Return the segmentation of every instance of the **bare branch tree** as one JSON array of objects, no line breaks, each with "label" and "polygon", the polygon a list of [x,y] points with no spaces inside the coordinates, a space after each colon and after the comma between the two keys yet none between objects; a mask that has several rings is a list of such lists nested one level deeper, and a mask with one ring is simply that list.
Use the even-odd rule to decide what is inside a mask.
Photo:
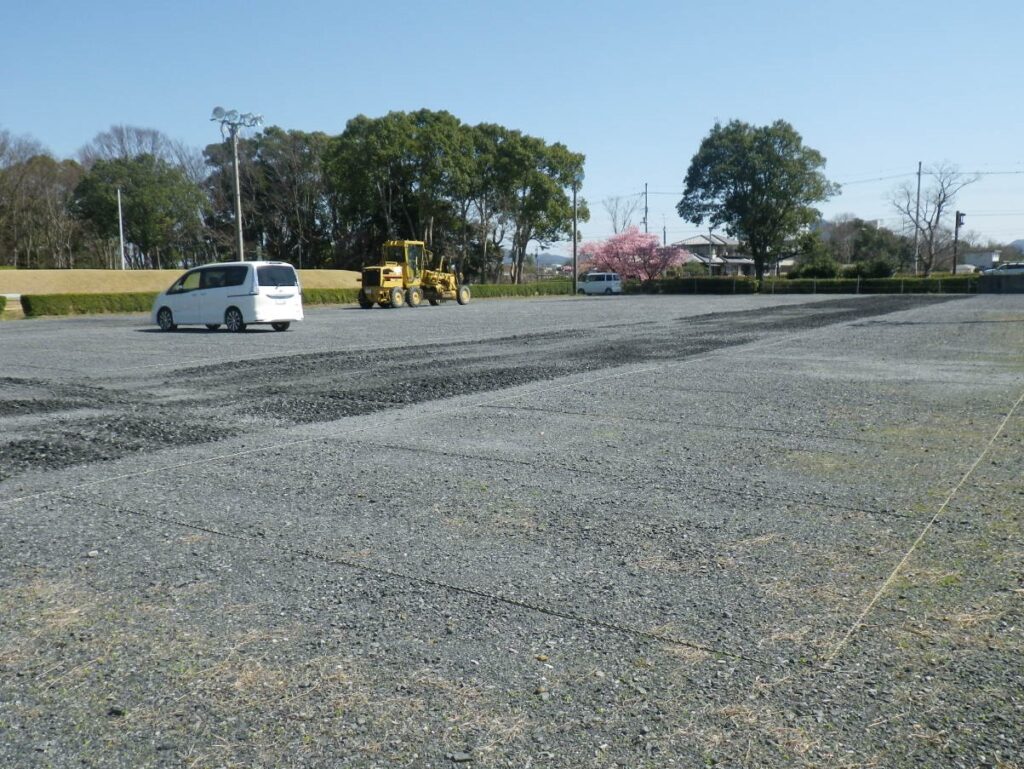
[{"label": "bare branch tree", "polygon": [[172,139],[155,129],[123,125],[114,125],[107,131],[98,134],[78,151],[78,160],[88,170],[99,160],[133,159],[143,155],[148,155],[181,168],[191,182],[200,183],[208,176],[208,170],[202,152],[179,141]]},{"label": "bare branch tree", "polygon": [[944,224],[944,220],[952,214],[957,194],[965,187],[977,181],[979,176],[963,174],[954,164],[941,163],[925,169],[924,173],[932,179],[927,188],[921,189],[921,201],[920,218],[917,214],[916,187],[907,182],[896,189],[892,198],[892,205],[900,214],[912,232],[917,231],[920,245],[920,263],[926,277],[938,266],[940,260],[951,250],[952,230]]},{"label": "bare branch tree", "polygon": [[613,197],[605,199],[602,203],[611,220],[613,232],[617,234],[627,229],[632,223],[632,218],[640,206],[640,197],[638,195],[623,197]]}]

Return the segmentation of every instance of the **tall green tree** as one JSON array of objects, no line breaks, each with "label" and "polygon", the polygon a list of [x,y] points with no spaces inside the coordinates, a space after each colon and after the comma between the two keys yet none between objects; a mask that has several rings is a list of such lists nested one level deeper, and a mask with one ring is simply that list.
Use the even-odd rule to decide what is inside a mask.
[{"label": "tall green tree", "polygon": [[[458,256],[470,272],[483,272],[491,260],[487,252],[498,255],[505,230],[512,234],[513,280],[521,276],[528,245],[532,240],[543,244],[571,233],[571,205],[567,190],[582,173],[583,157],[563,147],[495,125],[467,126],[449,113],[424,110],[411,113],[393,112],[381,118],[356,117],[348,122],[344,133],[330,141],[325,166],[339,218],[348,224],[348,245],[365,248],[352,258],[368,258],[386,238],[425,239],[434,250]],[[589,215],[585,203],[580,203],[579,218],[585,221]]]},{"label": "tall green tree", "polygon": [[[243,234],[252,249],[258,244],[266,257],[290,261],[298,267],[330,267],[332,252],[332,221],[323,168],[323,157],[328,137],[323,133],[286,130],[272,126],[254,136],[239,140],[239,159],[243,209]],[[205,183],[211,202],[208,224],[214,234],[220,251],[230,253],[236,246],[233,161],[231,146],[225,142],[206,146],[204,155],[211,172]]]},{"label": "tall green tree", "polygon": [[828,181],[823,173],[825,159],[817,150],[804,146],[801,136],[789,123],[779,120],[768,126],[755,126],[735,120],[724,126],[717,122],[692,159],[686,175],[684,194],[677,206],[679,216],[699,226],[708,221],[714,228],[721,228],[744,243],[754,261],[757,278],[762,278],[766,267],[775,256],[781,254],[785,243],[821,216],[813,205],[838,193],[839,186]]},{"label": "tall green tree", "polygon": [[[584,155],[570,151],[560,143],[549,145],[541,139],[512,131],[501,145],[498,155],[499,172],[498,183],[502,210],[509,223],[512,234],[511,245],[512,279],[515,284],[522,281],[528,244],[533,240],[545,247],[555,240],[572,237],[573,217],[571,190],[583,177]],[[589,211],[585,200],[577,199],[577,220],[589,220]]]},{"label": "tall green tree", "polygon": [[115,239],[118,235],[117,190],[121,188],[125,238],[134,247],[133,266],[162,268],[205,261],[202,217],[209,202],[200,187],[189,179],[182,169],[150,155],[142,155],[134,158],[97,161],[76,187],[73,209],[79,218],[89,223],[99,237]]}]

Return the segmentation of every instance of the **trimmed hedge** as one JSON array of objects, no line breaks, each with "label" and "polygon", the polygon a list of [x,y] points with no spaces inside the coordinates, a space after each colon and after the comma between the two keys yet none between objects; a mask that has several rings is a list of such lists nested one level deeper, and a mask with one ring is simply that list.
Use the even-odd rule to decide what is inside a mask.
[{"label": "trimmed hedge", "polygon": [[355,303],[358,297],[359,289],[355,288],[336,289],[324,288],[302,288],[303,304],[308,305],[347,304]]},{"label": "trimmed hedge", "polygon": [[6,302],[7,300],[5,296],[1,295],[0,296],[0,313],[1,315],[4,311],[6,306]]},{"label": "trimmed hedge", "polygon": [[476,298],[519,297],[562,295],[569,296],[572,291],[571,281],[565,280],[551,280],[525,284],[488,284],[470,285],[471,297]]},{"label": "trimmed hedge", "polygon": [[137,293],[79,294],[21,295],[21,303],[26,317],[35,317],[47,315],[59,315],[149,312],[158,292],[135,292]]},{"label": "trimmed hedge", "polygon": [[[905,277],[865,279],[767,279],[762,282],[760,293],[823,294],[978,293],[979,282],[978,275],[948,276],[927,278]],[[21,295],[21,304],[26,317],[85,314],[149,312],[157,292],[136,293]],[[755,278],[738,276],[734,277],[717,277],[669,278],[642,282],[630,281],[624,284],[625,293],[670,294],[753,294],[759,290]],[[570,296],[572,283],[568,280],[551,280],[528,284],[482,284],[470,286],[472,298],[554,296]],[[303,300],[306,305],[351,304],[356,302],[359,289],[305,288],[303,292]],[[0,295],[0,313],[4,310],[6,299]]]},{"label": "trimmed hedge", "polygon": [[692,277],[666,278],[640,282],[634,281],[628,282],[625,288],[627,293],[669,294],[752,294],[757,292],[757,281],[753,278],[743,276],[727,277]]},{"label": "trimmed hedge", "polygon": [[840,293],[846,294],[957,293],[978,293],[978,277],[973,275],[951,275],[944,277],[903,277],[864,279],[765,279],[761,288],[761,293],[769,294],[776,293],[819,294]]}]

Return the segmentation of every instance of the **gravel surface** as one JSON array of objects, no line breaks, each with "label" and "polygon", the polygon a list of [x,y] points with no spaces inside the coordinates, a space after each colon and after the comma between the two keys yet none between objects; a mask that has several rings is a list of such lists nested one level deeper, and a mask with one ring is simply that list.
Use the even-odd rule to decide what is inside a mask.
[{"label": "gravel surface", "polygon": [[307,767],[1024,766],[1024,529],[1024,300],[1018,297],[757,297],[500,300],[393,311],[313,308],[289,333],[155,332],[138,316],[34,321],[0,324],[0,767]]}]

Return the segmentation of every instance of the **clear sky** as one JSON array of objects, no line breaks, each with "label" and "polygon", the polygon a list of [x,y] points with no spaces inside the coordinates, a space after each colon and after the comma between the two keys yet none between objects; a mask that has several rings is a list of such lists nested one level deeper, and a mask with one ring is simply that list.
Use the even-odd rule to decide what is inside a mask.
[{"label": "clear sky", "polygon": [[214,105],[263,114],[268,125],[340,134],[350,117],[426,108],[449,111],[466,123],[493,122],[566,145],[587,156],[584,188],[593,219],[580,227],[586,239],[612,234],[602,199],[639,193],[649,185],[649,229],[676,241],[697,232],[674,211],[690,159],[716,120],[740,119],[759,125],[785,118],[827,159],[828,178],[844,184],[844,193],[821,207],[827,218],[845,212],[895,228],[899,223],[888,200],[896,184],[912,180],[918,164],[948,161],[985,177],[962,192],[956,206],[967,213],[967,229],[1002,243],[1024,237],[1024,4],[1021,0],[862,0],[858,2],[795,0],[688,0],[472,2],[457,0],[414,2],[327,0],[176,0],[169,2],[10,0],[0,7],[0,128],[37,139],[58,157],[66,157],[115,123],[152,128],[199,148],[220,139],[219,128],[208,120]]}]

